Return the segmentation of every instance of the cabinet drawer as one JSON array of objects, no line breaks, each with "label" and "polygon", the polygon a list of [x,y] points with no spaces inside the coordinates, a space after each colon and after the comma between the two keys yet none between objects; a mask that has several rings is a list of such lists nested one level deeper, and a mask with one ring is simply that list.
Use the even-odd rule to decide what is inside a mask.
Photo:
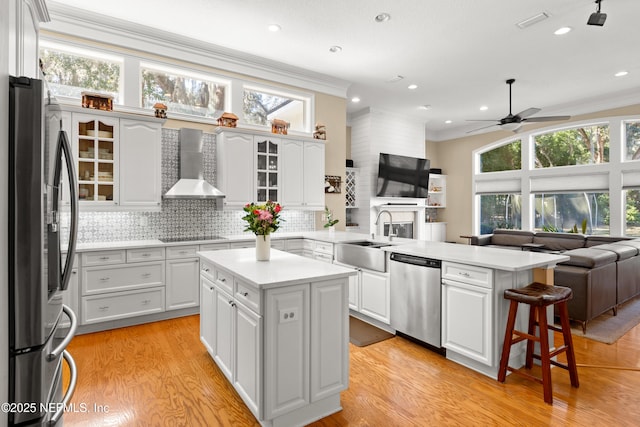
[{"label": "cabinet drawer", "polygon": [[165,301],[165,291],[164,287],[149,288],[149,289],[120,292],[82,298],[82,324],[87,324],[156,313],[164,311]]},{"label": "cabinet drawer", "polygon": [[215,268],[210,264],[205,261],[201,258],[200,261],[200,274],[207,279],[212,282],[215,280],[214,276]]},{"label": "cabinet drawer", "polygon": [[216,269],[214,275],[214,282],[222,289],[230,295],[233,295],[233,286],[234,280],[233,276],[226,272],[221,270]]},{"label": "cabinet drawer", "polygon": [[313,250],[315,246],[315,241],[307,239],[304,239],[303,242],[303,249],[306,250],[313,251]]},{"label": "cabinet drawer", "polygon": [[285,241],[283,240],[271,240],[270,244],[271,248],[280,250],[284,250],[285,248]]},{"label": "cabinet drawer", "polygon": [[225,249],[229,249],[229,243],[213,243],[209,244],[206,244],[200,245],[200,251],[221,250]]},{"label": "cabinet drawer", "polygon": [[125,250],[109,250],[107,251],[102,251],[88,252],[82,253],[82,265],[83,267],[99,265],[118,264],[126,262],[126,254]]},{"label": "cabinet drawer", "polygon": [[244,305],[258,314],[262,314],[261,294],[258,289],[240,280],[236,279],[235,283],[236,287],[235,298]]},{"label": "cabinet drawer", "polygon": [[487,268],[473,266],[462,264],[447,262],[442,262],[442,279],[448,279],[456,281],[486,288],[493,288],[492,270]]},{"label": "cabinet drawer", "polygon": [[255,247],[256,244],[254,239],[250,241],[231,242],[228,246],[232,249],[239,248],[250,248]]},{"label": "cabinet drawer", "polygon": [[330,263],[333,261],[333,256],[332,254],[328,254],[315,252],[313,255],[313,257],[314,259]]},{"label": "cabinet drawer", "polygon": [[164,260],[165,256],[165,247],[149,247],[151,248],[127,249],[126,254],[127,262],[140,262],[149,261]]},{"label": "cabinet drawer", "polygon": [[315,251],[333,255],[333,244],[328,242],[316,241],[315,244]]},{"label": "cabinet drawer", "polygon": [[188,246],[174,246],[166,247],[166,258],[169,259],[185,258],[198,256],[196,255],[199,249],[199,245],[192,245]]},{"label": "cabinet drawer", "polygon": [[106,267],[90,267],[82,269],[82,283],[83,295],[87,295],[146,287],[159,286],[164,285],[164,262],[153,262],[149,263],[128,264]]}]

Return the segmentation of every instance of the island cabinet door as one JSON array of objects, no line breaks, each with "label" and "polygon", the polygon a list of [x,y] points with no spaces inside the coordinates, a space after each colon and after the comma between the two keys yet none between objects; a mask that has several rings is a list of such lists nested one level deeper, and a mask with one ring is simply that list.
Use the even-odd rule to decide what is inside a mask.
[{"label": "island cabinet door", "polygon": [[215,306],[216,300],[215,301],[216,294],[213,283],[206,279],[201,277],[200,282],[200,287],[201,293],[200,298],[201,302],[200,309],[200,337],[201,341],[211,356],[213,357],[215,353],[215,319],[216,315],[215,311],[216,305]]},{"label": "island cabinet door", "polygon": [[311,403],[335,394],[347,388],[348,382],[349,363],[348,356],[349,329],[348,318],[348,279],[328,280],[311,284]]},{"label": "island cabinet door", "polygon": [[304,284],[271,289],[266,291],[265,301],[264,328],[264,373],[265,383],[264,387],[265,419],[272,419],[307,405],[310,401],[309,366],[310,305],[309,284]]},{"label": "island cabinet door", "polygon": [[493,364],[492,337],[492,293],[491,289],[443,279],[442,306],[442,339],[443,345],[448,351],[452,351],[490,366]]},{"label": "island cabinet door", "polygon": [[235,304],[231,296],[217,287],[215,287],[216,292],[215,301],[215,334],[214,359],[221,370],[231,383],[233,383],[233,373],[232,366],[234,355],[233,349],[235,344],[234,331],[235,322],[234,309]]},{"label": "island cabinet door", "polygon": [[166,261],[166,285],[167,289],[166,310],[180,309],[191,307],[197,307],[199,304],[198,279],[199,275],[199,262],[198,258],[189,258],[185,259],[175,259]]},{"label": "island cabinet door", "polygon": [[387,324],[390,324],[390,293],[389,278],[387,274],[381,274],[365,270],[361,270],[360,297],[361,309],[361,313]]},{"label": "island cabinet door", "polygon": [[234,372],[234,386],[251,411],[258,420],[262,419],[262,362],[263,358],[262,351],[262,317],[240,303],[236,303],[235,313],[236,333],[236,340]]}]

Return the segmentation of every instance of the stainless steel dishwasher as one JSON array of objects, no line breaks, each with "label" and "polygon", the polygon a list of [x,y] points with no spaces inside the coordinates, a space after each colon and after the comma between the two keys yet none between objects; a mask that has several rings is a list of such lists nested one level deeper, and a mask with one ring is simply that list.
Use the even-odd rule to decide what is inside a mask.
[{"label": "stainless steel dishwasher", "polygon": [[441,350],[441,262],[442,261],[392,252],[390,256],[390,283],[391,327],[400,333],[419,340]]}]

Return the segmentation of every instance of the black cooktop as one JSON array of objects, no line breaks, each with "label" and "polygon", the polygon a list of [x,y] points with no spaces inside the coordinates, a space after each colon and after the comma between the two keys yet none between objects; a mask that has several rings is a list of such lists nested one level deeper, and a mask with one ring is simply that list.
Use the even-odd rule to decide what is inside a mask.
[{"label": "black cooktop", "polygon": [[193,241],[226,240],[223,236],[211,235],[209,236],[202,236],[186,237],[164,238],[158,239],[162,242],[165,243],[186,242]]}]

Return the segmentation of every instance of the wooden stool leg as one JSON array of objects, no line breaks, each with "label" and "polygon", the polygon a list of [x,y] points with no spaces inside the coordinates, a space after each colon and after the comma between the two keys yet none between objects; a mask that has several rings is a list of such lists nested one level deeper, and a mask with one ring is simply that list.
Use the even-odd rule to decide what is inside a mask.
[{"label": "wooden stool leg", "polygon": [[506,378],[506,372],[508,364],[511,346],[512,346],[513,333],[515,324],[518,306],[518,302],[512,300],[510,306],[508,319],[506,328],[505,335],[499,369],[498,376],[498,382],[504,382]]},{"label": "wooden stool leg", "polygon": [[553,402],[551,375],[550,350],[549,349],[549,331],[547,321],[546,307],[539,307],[538,311],[538,322],[540,337],[540,349],[541,369],[544,399],[545,402],[550,404],[554,403]]},{"label": "wooden stool leg", "polygon": [[573,387],[579,387],[579,382],[573,345],[569,319],[567,303],[563,302],[559,304],[559,308],[560,318],[565,347],[567,348],[566,352],[567,358],[567,366],[569,371],[571,383]]},{"label": "wooden stool leg", "polygon": [[[529,305],[529,313],[528,334],[532,336],[536,336],[535,331],[536,323],[537,319],[536,312],[538,311],[538,307]],[[533,365],[534,341],[528,339],[526,349],[525,368],[531,369]]]}]

